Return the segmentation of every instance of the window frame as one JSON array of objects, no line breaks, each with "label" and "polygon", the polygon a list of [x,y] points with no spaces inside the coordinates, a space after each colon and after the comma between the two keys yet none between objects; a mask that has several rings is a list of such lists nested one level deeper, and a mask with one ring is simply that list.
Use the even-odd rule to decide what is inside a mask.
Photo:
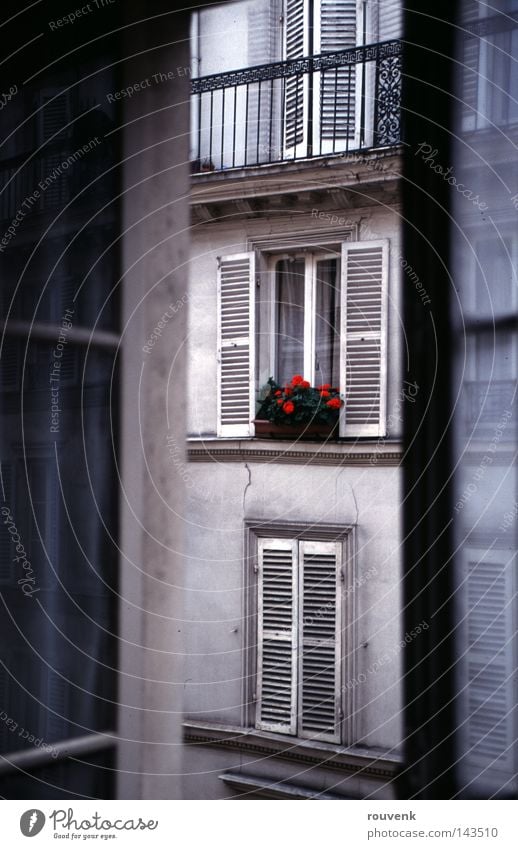
[{"label": "window frame", "polygon": [[[268,288],[270,324],[268,332],[269,338],[269,344],[268,353],[269,357],[270,373],[278,383],[277,364],[277,351],[278,347],[277,338],[277,326],[278,322],[277,309],[278,304],[277,263],[284,259],[303,259],[305,264],[304,283],[304,339],[303,362],[303,376],[313,387],[316,379],[316,317],[317,263],[327,259],[337,260],[336,286],[338,310],[340,311],[341,279],[341,250],[339,244],[336,249],[331,247],[326,251],[308,249],[304,250],[285,251],[279,254],[273,253],[269,255],[267,264],[268,272]],[[340,341],[340,316],[335,331]],[[341,346],[339,342],[338,357],[341,353]]]},{"label": "window frame", "polygon": [[244,543],[243,610],[245,626],[243,632],[242,697],[241,726],[253,730],[257,735],[276,733],[283,739],[298,740],[306,743],[310,740],[318,740],[318,736],[311,737],[279,732],[266,732],[257,727],[257,697],[258,653],[257,645],[259,592],[258,569],[258,556],[259,540],[276,538],[298,542],[332,542],[340,544],[341,567],[343,574],[341,597],[341,621],[340,658],[342,687],[340,733],[340,741],[336,743],[323,741],[322,745],[331,746],[342,745],[355,746],[359,739],[357,700],[357,687],[346,688],[345,683],[357,677],[359,648],[358,631],[358,593],[347,589],[354,586],[357,575],[357,525],[342,525],[290,522],[280,523],[251,519],[244,523]]}]

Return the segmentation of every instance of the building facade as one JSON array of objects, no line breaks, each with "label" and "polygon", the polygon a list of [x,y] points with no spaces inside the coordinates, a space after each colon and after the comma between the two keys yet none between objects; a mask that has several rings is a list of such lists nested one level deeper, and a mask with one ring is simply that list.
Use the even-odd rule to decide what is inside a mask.
[{"label": "building facade", "polygon": [[[186,798],[317,798],[393,797],[392,780],[400,761],[401,658],[406,639],[417,639],[425,623],[415,623],[415,635],[401,633],[399,496],[403,406],[413,403],[419,388],[405,364],[401,318],[401,284],[418,285],[402,256],[400,242],[400,7],[392,2],[240,2],[198,13],[193,24],[192,191],[192,214],[188,343],[188,464],[174,464],[186,488],[185,658],[184,789]],[[313,386],[338,387],[345,401],[335,433],[322,439],[305,431],[288,439],[256,422],[269,377],[285,387],[297,374]]]}]

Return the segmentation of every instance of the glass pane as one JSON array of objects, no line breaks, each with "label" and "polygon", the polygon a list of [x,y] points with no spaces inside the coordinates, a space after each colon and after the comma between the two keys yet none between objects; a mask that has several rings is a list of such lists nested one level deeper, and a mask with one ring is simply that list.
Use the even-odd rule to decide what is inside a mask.
[{"label": "glass pane", "polygon": [[317,261],[316,298],[315,340],[316,355],[315,360],[315,382],[317,386],[325,383],[329,383],[334,386],[339,386],[339,287],[338,262],[335,258]]},{"label": "glass pane", "polygon": [[303,259],[287,259],[278,261],[276,268],[276,282],[277,312],[276,343],[277,381],[281,384],[288,383],[295,374],[304,374],[304,301],[305,263]]},{"label": "glass pane", "polygon": [[113,355],[102,352],[69,347],[75,371],[59,373],[51,385],[55,348],[36,342],[37,356],[32,357],[34,345],[7,340],[16,379],[5,393],[0,424],[0,452],[4,489],[2,533],[0,557],[0,587],[3,609],[3,638],[0,650],[0,686],[3,708],[11,721],[0,723],[0,747],[3,752],[52,743],[57,740],[114,727],[116,570],[117,554],[116,472],[111,434],[116,422],[116,396],[111,398]]},{"label": "glass pane", "polygon": [[[85,72],[81,82],[73,68],[46,79],[43,89],[31,84],[24,86],[2,115],[5,142],[0,149],[0,181],[4,189],[0,201],[0,228],[3,239],[0,249],[0,312],[13,318],[31,321],[61,323],[66,310],[71,310],[73,324],[112,330],[118,328],[117,243],[113,244],[116,234],[117,206],[113,199],[118,194],[114,136],[106,135],[115,125],[115,108],[105,96],[116,87],[111,71]],[[99,68],[104,61],[99,56]],[[110,65],[107,56],[103,64]]]},{"label": "glass pane", "polygon": [[39,768],[24,772],[14,772],[0,779],[0,796],[4,799],[13,800],[36,799],[115,799],[115,752],[111,750],[95,754],[79,756],[72,761],[55,762],[56,752],[49,746],[49,764]]},{"label": "glass pane", "polygon": [[[484,129],[476,130],[474,124],[458,127],[452,165],[458,190],[452,192],[454,208],[454,285],[459,297],[453,318],[457,345],[453,392],[457,401],[453,459],[455,471],[453,516],[456,550],[454,572],[457,630],[456,770],[461,796],[504,796],[518,793],[518,719],[516,705],[517,597],[518,505],[516,388],[518,379],[516,330],[517,298],[516,260],[518,247],[517,204],[508,187],[518,185],[518,169],[514,145],[501,129],[513,117],[510,51],[518,33],[518,22],[497,15],[514,7],[511,3],[497,2],[491,10],[493,32],[490,38],[475,34],[478,77],[478,108],[484,112]],[[469,36],[460,36],[458,55],[463,56]]]}]

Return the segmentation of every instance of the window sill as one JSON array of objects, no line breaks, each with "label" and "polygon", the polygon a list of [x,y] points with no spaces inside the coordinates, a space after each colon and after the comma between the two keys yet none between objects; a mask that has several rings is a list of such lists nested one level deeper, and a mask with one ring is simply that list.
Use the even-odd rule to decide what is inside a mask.
[{"label": "window sill", "polygon": [[186,721],[183,725],[185,743],[191,745],[200,745],[231,749],[245,753],[267,757],[275,757],[315,766],[321,766],[350,773],[361,773],[362,777],[386,781],[394,779],[398,773],[402,762],[401,758],[396,752],[357,746],[351,747],[341,746],[266,732],[255,729],[216,723]]},{"label": "window sill", "polygon": [[262,439],[255,437],[242,439],[209,437],[192,437],[187,440],[187,454],[189,462],[275,462],[291,464],[334,465],[347,465],[376,467],[381,466],[401,466],[403,458],[403,446],[399,440],[377,439],[338,439],[315,442],[297,439],[289,440]]}]

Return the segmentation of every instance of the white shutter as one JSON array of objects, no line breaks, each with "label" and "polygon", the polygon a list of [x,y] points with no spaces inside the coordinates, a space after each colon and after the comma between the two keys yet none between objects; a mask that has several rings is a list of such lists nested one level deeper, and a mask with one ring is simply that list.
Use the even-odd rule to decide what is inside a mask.
[{"label": "white shutter", "polygon": [[338,543],[301,542],[299,560],[299,599],[299,698],[298,703],[299,725],[298,736],[340,743],[341,703],[341,602],[341,572],[340,547]]},{"label": "white shutter", "polygon": [[341,413],[340,432],[342,436],[384,436],[386,432],[387,327],[388,275],[388,240],[376,242],[342,243],[341,325],[341,391],[345,397],[345,403]]},{"label": "white shutter", "polygon": [[[476,129],[480,121],[480,116],[477,115],[479,94],[479,65],[481,40],[478,34],[470,34],[467,30],[461,31],[462,50],[461,89],[460,96],[462,101],[461,110],[462,130],[466,132]],[[471,24],[479,19],[479,4],[473,0],[463,1],[461,15],[461,26]]]},{"label": "white shutter", "polygon": [[255,350],[254,290],[255,284],[255,255],[251,252],[220,257],[218,276],[218,435],[228,437],[244,437],[253,435],[252,424],[255,408],[254,388]]},{"label": "white shutter", "polygon": [[[318,154],[344,150],[349,139],[352,143],[348,146],[352,148],[357,147],[359,124],[356,118],[356,79],[359,65],[353,64],[348,66],[315,74],[315,100],[313,110],[313,119],[315,131],[313,142],[313,153]],[[356,0],[315,0],[315,54],[328,53],[355,47],[358,42]]]},{"label": "white shutter", "polygon": [[512,573],[515,566],[514,556],[508,563],[509,553],[492,550],[479,557],[468,557],[465,591],[467,603],[466,629],[467,635],[466,671],[467,675],[466,705],[467,721],[466,749],[470,750],[468,761],[478,776],[483,769],[488,780],[495,771],[511,774],[514,770],[515,708],[513,685],[515,674],[515,629],[513,625],[514,606]]},{"label": "white shutter", "polygon": [[296,734],[297,662],[297,630],[298,610],[297,565],[298,561],[296,540],[266,539],[259,541],[258,562],[258,619],[257,728],[289,734]]},{"label": "white shutter", "polygon": [[[304,157],[307,153],[308,93],[308,74],[286,78],[284,94],[284,154],[285,158],[296,157]],[[309,49],[309,0],[286,0],[285,15],[285,56],[286,60],[298,59],[308,55]]]},{"label": "white shutter", "polygon": [[[13,565],[14,549],[11,536],[4,521],[2,521],[0,532],[0,583],[11,582]],[[2,506],[10,510],[12,515],[15,511],[13,501],[13,464],[6,462],[2,462],[1,466],[2,474],[3,487],[5,499],[2,503]]]},{"label": "white shutter", "polygon": [[379,41],[394,40],[402,37],[402,24],[403,12],[401,0],[380,0],[379,7]]}]

